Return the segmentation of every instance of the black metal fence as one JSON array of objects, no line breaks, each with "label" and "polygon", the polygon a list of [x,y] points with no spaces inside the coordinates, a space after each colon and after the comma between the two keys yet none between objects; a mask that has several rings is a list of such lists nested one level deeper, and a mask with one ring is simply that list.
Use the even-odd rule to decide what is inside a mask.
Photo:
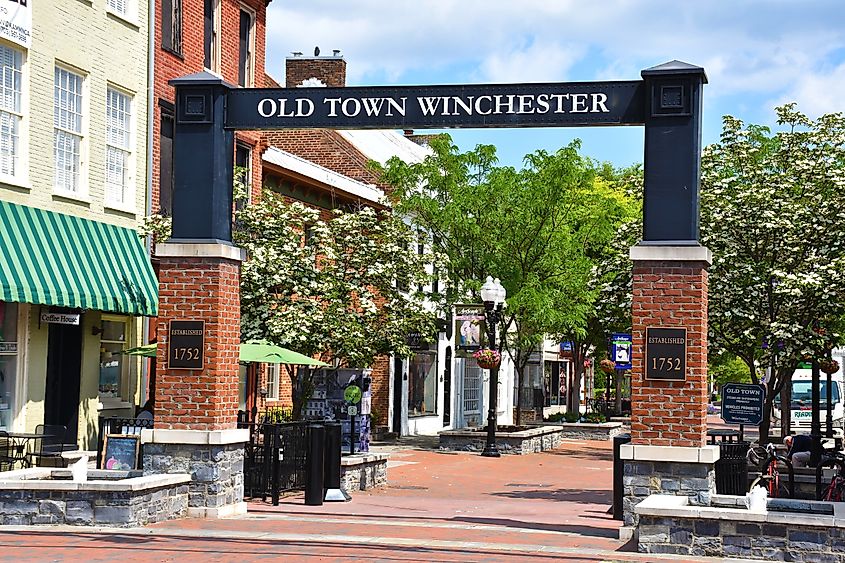
[{"label": "black metal fence", "polygon": [[[97,448],[97,468],[102,468],[102,454],[104,442],[104,437],[109,434],[140,435],[143,429],[153,429],[153,419],[121,418],[99,418],[99,426]],[[143,454],[140,449],[136,467],[142,467],[140,456]]]},{"label": "black metal fence", "polygon": [[314,421],[298,421],[282,423],[257,423],[241,422],[238,427],[250,429],[250,438],[245,447],[244,470],[244,497],[266,500],[269,496],[274,505],[278,505],[281,493],[298,490],[304,490],[306,482],[306,463],[308,443],[308,425]]}]

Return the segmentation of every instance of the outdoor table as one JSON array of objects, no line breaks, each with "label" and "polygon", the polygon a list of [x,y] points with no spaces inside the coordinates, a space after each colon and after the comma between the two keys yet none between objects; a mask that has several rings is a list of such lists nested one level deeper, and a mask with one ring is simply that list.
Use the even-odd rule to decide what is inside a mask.
[{"label": "outdoor table", "polygon": [[36,440],[41,439],[48,435],[37,433],[9,432],[5,435],[10,439],[11,456],[13,463],[20,462],[22,466],[29,467],[32,465],[28,457],[29,451],[29,445]]},{"label": "outdoor table", "polygon": [[710,439],[710,444],[716,444],[716,437],[720,438],[720,442],[733,442],[738,440],[740,433],[738,430],[726,429],[707,429],[707,435]]}]

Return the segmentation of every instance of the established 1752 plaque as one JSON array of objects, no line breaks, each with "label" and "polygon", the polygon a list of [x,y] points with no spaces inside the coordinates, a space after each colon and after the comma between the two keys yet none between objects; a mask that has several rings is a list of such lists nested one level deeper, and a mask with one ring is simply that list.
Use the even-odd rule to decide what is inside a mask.
[{"label": "established 1752 plaque", "polygon": [[198,320],[171,320],[169,326],[168,349],[168,367],[184,369],[203,369],[204,333],[204,321]]},{"label": "established 1752 plaque", "polygon": [[647,327],[646,331],[645,344],[645,378],[657,380],[684,380],[686,372],[686,361],[687,341],[685,328],[669,328]]}]

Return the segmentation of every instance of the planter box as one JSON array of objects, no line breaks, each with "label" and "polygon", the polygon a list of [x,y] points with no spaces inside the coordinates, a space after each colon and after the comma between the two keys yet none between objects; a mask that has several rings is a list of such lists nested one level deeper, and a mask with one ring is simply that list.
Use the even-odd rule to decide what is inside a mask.
[{"label": "planter box", "polygon": [[[562,432],[559,426],[546,425],[513,432],[496,432],[496,443],[499,450],[502,454],[529,454],[554,449],[560,445],[562,438]],[[482,451],[486,440],[486,431],[464,429],[439,432],[439,443],[441,449],[464,451]]]},{"label": "planter box", "polygon": [[558,422],[560,423],[546,422],[544,426],[554,426],[560,428],[562,433],[563,438],[571,439],[594,440],[608,440],[626,431],[622,422],[586,423],[580,422],[576,423]]},{"label": "planter box", "polygon": [[167,520],[187,517],[188,509],[190,474],[179,474],[138,476],[129,477],[130,472],[122,471],[89,470],[87,482],[70,481],[70,469],[32,468],[0,473],[0,523],[8,525],[57,525],[136,527]]},{"label": "planter box", "polygon": [[767,511],[756,512],[745,509],[743,496],[715,495],[711,506],[689,506],[687,497],[652,495],[636,506],[635,510],[639,516],[637,532],[638,550],[642,553],[676,554],[690,556],[736,557],[765,560],[818,561],[832,562],[845,561],[845,508],[841,503],[829,503],[814,501],[787,501],[783,499],[769,499]]}]

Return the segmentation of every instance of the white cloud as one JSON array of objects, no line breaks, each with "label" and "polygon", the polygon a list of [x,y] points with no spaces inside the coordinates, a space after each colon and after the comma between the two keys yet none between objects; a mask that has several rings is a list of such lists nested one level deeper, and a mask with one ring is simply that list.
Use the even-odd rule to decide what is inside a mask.
[{"label": "white cloud", "polygon": [[582,58],[586,51],[586,46],[568,45],[538,41],[524,48],[506,52],[502,51],[491,53],[484,58],[480,66],[480,74],[483,81],[495,83],[500,82],[526,82],[557,81],[566,80],[572,66]]},{"label": "white cloud", "polygon": [[845,73],[845,62],[829,71],[803,75],[799,81],[784,95],[774,105],[795,101],[801,111],[811,117],[817,117],[826,113],[840,112],[845,111]]}]

